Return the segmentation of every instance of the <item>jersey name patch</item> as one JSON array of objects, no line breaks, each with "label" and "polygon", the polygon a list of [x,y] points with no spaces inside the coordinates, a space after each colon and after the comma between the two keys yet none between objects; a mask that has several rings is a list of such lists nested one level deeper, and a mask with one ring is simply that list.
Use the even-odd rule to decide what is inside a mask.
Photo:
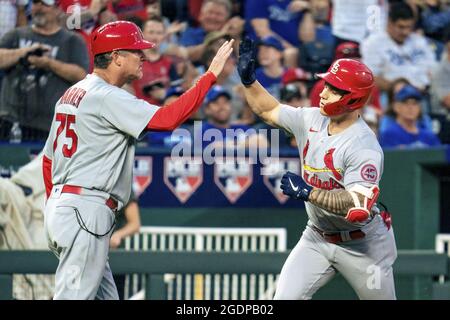
[{"label": "jersey name patch", "polygon": [[361,170],[361,176],[363,179],[364,180],[370,182],[376,182],[378,177],[378,175],[377,170],[375,166],[371,164],[367,164],[363,166]]}]

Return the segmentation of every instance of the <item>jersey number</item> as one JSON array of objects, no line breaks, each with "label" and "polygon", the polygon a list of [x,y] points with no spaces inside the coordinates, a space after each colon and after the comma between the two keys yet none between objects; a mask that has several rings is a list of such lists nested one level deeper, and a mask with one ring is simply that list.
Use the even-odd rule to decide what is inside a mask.
[{"label": "jersey number", "polygon": [[68,144],[64,144],[62,148],[62,152],[65,157],[70,158],[76,152],[77,148],[78,138],[74,130],[69,127],[76,122],[75,115],[69,114],[60,113],[56,113],[56,121],[61,122],[57,130],[56,137],[53,146],[53,150],[55,151],[57,147],[57,142],[58,138],[61,133],[65,128],[65,134],[66,138],[70,138],[72,141],[71,146],[69,149]]}]

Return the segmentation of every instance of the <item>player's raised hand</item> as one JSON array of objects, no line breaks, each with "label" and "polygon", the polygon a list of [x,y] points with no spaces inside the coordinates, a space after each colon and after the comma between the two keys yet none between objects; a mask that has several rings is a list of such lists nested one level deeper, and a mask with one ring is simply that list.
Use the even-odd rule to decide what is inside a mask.
[{"label": "player's raised hand", "polygon": [[229,40],[231,41],[226,41],[219,49],[216,54],[209,67],[208,71],[210,71],[217,77],[222,71],[224,67],[225,63],[231,54],[233,50],[233,47],[234,39]]},{"label": "player's raised hand", "polygon": [[239,49],[239,56],[237,68],[238,68],[238,72],[241,78],[241,82],[245,85],[249,86],[256,81],[255,71],[256,63],[256,45],[254,41],[247,37],[241,41]]}]

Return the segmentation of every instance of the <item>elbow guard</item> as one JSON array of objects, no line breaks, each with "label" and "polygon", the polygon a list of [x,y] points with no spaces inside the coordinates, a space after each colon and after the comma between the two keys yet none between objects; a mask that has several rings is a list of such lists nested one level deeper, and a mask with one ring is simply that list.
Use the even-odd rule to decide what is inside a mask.
[{"label": "elbow guard", "polygon": [[[367,188],[360,185],[356,185],[350,189],[349,192],[353,199],[355,207],[349,209],[345,218],[349,221],[353,223],[366,221],[371,215],[371,209],[378,198],[379,194],[379,187],[375,185],[370,188]],[[364,199],[364,203],[361,205],[360,201],[356,193],[361,194],[365,197]]]}]

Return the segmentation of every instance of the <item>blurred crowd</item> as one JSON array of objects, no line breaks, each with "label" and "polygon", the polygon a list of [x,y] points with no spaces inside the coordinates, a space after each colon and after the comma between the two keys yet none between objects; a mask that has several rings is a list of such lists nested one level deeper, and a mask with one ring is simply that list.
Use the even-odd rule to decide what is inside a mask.
[{"label": "blurred crowd", "polygon": [[[201,132],[214,128],[224,133],[227,129],[242,129],[243,135],[229,143],[236,145],[264,147],[274,142],[257,131],[268,127],[251,112],[245,101],[236,67],[239,40],[247,36],[258,40],[258,67],[256,74],[260,83],[283,103],[298,107],[318,107],[323,84],[314,74],[325,72],[335,59],[344,58],[359,59],[368,65],[376,77],[376,84],[369,102],[361,111],[362,116],[377,135],[383,148],[407,148],[426,147],[450,143],[450,2],[446,0],[241,0],[0,0],[0,140],[12,143],[24,141],[46,141],[55,104],[65,90],[91,72],[93,59],[90,53],[90,33],[100,25],[117,20],[129,20],[141,27],[145,39],[156,44],[155,48],[144,51],[147,59],[143,67],[143,78],[126,85],[122,88],[150,103],[162,106],[167,105],[186,91],[207,68],[220,45],[229,38],[236,39],[234,55],[228,61],[224,71],[206,97],[202,109],[184,124],[183,128],[193,132],[195,120],[201,120]],[[170,148],[181,139],[168,133],[150,132],[139,144]],[[285,134],[280,134],[280,147],[295,148],[295,141]]]}]

